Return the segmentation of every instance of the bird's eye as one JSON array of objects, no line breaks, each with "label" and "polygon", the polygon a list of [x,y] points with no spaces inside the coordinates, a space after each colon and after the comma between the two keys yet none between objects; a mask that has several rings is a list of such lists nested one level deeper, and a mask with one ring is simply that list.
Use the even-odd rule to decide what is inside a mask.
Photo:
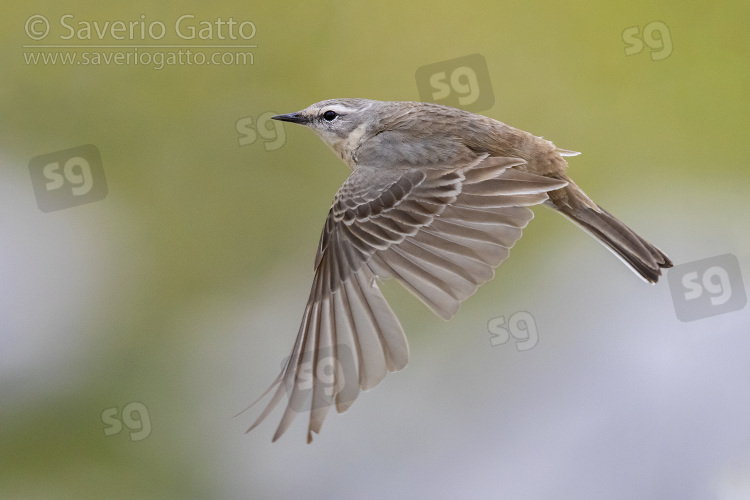
[{"label": "bird's eye", "polygon": [[327,121],[332,121],[338,116],[336,112],[329,110],[323,114],[323,118]]}]

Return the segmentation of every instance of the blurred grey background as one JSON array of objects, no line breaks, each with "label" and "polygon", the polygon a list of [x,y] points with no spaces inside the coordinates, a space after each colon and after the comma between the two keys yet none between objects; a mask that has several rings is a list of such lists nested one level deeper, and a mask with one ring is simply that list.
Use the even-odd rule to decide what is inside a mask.
[{"label": "blurred grey background", "polygon": [[[0,497],[9,499],[152,498],[304,498],[750,499],[750,309],[737,301],[750,274],[747,132],[750,128],[750,7],[746,2],[690,3],[646,2],[390,2],[190,2],[186,3],[33,1],[5,3],[0,60],[0,345]],[[650,287],[572,224],[542,206],[496,277],[465,303],[453,321],[442,322],[394,282],[382,286],[410,339],[411,363],[360,398],[344,416],[331,413],[313,444],[305,445],[304,414],[278,443],[270,443],[280,411],[247,436],[243,434],[260,409],[231,418],[267,388],[292,347],[310,285],[314,253],[330,202],[348,170],[310,131],[287,124],[278,129],[265,118],[332,97],[420,100],[419,68],[472,55],[483,55],[494,100],[482,113],[584,154],[569,161],[571,176],[598,202],[683,265],[732,253],[742,273],[731,269],[735,309],[718,314],[704,301],[700,320],[679,321],[672,301],[686,294],[664,280]],[[66,150],[91,143],[100,152],[106,196],[43,213],[32,179],[32,159],[52,154],[46,179],[67,189],[88,181],[80,164],[65,170]],[[499,345],[489,329],[521,311],[530,313],[539,342],[521,351],[515,338]],[[229,64],[156,63],[154,54],[221,54]],[[690,279],[706,297],[726,284],[698,266]],[[150,64],[105,62],[116,53],[152,58]],[[252,48],[145,47],[149,45],[256,45]],[[39,59],[55,53],[78,54],[72,64]],[[229,37],[230,17],[249,39]],[[253,58],[236,65],[234,54],[250,52]],[[85,48],[37,47],[44,44],[89,45]],[[472,82],[459,79],[453,91]],[[182,33],[174,25],[184,15]]]}]

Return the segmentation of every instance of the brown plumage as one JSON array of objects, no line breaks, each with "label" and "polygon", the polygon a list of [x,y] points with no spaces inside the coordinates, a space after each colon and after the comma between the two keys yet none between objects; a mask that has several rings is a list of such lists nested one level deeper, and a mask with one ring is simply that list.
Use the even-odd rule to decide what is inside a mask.
[{"label": "brown plumage", "polygon": [[[346,411],[360,392],[376,386],[388,372],[403,369],[408,359],[408,346],[403,329],[378,288],[376,278],[393,277],[443,319],[451,319],[463,301],[494,276],[494,268],[501,265],[533,216],[530,206],[544,203],[579,225],[617,255],[647,282],[656,283],[663,269],[673,266],[667,256],[597,205],[567,176],[565,157],[579,154],[558,148],[550,142],[487,117],[430,103],[335,99],[314,104],[299,112],[273,118],[308,125],[353,171],[337,193],[325,224],[314,265],[315,271],[311,293],[291,356],[276,380],[253,405],[275,388],[271,401],[247,432],[256,427],[287,394],[288,404],[273,439],[279,439],[299,412],[310,411],[308,442],[318,433],[329,408],[334,405],[339,413]],[[333,367],[325,382],[314,374],[324,361]],[[310,387],[299,383],[306,376]]]}]

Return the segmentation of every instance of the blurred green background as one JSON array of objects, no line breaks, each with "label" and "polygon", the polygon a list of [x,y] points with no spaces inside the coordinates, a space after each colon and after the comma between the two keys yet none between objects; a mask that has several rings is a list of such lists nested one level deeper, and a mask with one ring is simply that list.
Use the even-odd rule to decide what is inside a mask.
[{"label": "blurred green background", "polygon": [[[485,114],[584,154],[570,160],[570,175],[596,200],[666,252],[678,264],[727,253],[736,255],[746,276],[750,271],[747,133],[750,129],[750,4],[741,1],[716,3],[620,2],[265,2],[28,2],[6,1],[1,24],[0,145],[0,498],[452,498],[750,498],[749,309],[686,324],[676,320],[666,279],[650,288],[575,227],[542,207],[495,278],[464,304],[455,320],[443,323],[394,283],[383,286],[411,341],[412,362],[365,396],[345,416],[330,415],[314,445],[306,446],[299,421],[278,444],[269,443],[280,411],[250,435],[242,434],[259,410],[231,419],[268,386],[293,343],[309,289],[314,252],[333,194],[349,172],[311,132],[291,125],[258,131],[260,115],[295,111],[333,96],[419,101],[415,72],[422,66],[477,53],[486,59],[495,100]],[[253,21],[252,65],[71,65],[29,62],[32,53],[85,50],[28,48],[23,45],[54,43],[118,45],[90,51],[148,52],[178,50],[119,47],[130,44],[227,44],[232,40],[179,40],[172,26],[185,13],[200,21]],[[37,206],[28,168],[31,158],[85,144],[99,148],[109,194],[102,200],[44,214]],[[159,40],[61,39],[60,17],[68,14],[69,24],[122,21],[164,22],[168,34]],[[535,315],[540,345],[526,352],[489,344],[488,320],[524,309]],[[649,46],[629,56],[624,31],[656,21],[669,27],[650,42],[672,41],[669,57]],[[118,416],[134,401],[146,409],[115,433],[102,413]],[[35,14],[50,20],[51,33],[45,41],[32,41],[24,29]]]}]

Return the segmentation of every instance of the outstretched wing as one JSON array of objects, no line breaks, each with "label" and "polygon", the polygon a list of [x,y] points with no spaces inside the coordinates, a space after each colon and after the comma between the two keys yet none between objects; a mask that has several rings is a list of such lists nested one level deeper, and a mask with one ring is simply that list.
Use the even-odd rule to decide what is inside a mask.
[{"label": "outstretched wing", "polygon": [[279,439],[299,413],[309,410],[308,443],[312,441],[312,433],[318,433],[329,408],[334,405],[340,414],[350,407],[360,391],[374,388],[388,372],[401,370],[408,361],[408,345],[401,325],[377,286],[376,278],[393,277],[444,319],[452,318],[463,301],[494,276],[494,268],[503,262],[533,216],[530,207],[548,199],[547,192],[564,186],[566,182],[534,175],[512,168],[526,163],[518,158],[488,157],[485,153],[462,165],[437,165],[433,168],[382,169],[365,165],[358,166],[338,191],[326,222],[316,257],[312,289],[292,353],[276,380],[253,405],[276,387],[272,399],[248,431],[256,427],[286,395],[287,406],[273,439]]}]

